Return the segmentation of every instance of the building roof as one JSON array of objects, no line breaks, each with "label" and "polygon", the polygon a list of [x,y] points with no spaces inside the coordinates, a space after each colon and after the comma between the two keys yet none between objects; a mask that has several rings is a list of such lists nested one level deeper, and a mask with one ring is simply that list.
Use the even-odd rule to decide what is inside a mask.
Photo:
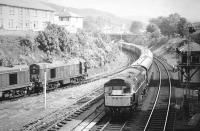
[{"label": "building roof", "polygon": [[179,48],[179,51],[183,52],[192,51],[199,51],[200,53],[200,45],[194,42],[190,42],[189,44],[189,48],[188,49],[188,44],[186,44],[183,46]]},{"label": "building roof", "polygon": [[67,11],[64,10],[63,12],[63,10],[57,13],[57,15],[61,17],[73,17],[82,18],[84,17],[77,14]]},{"label": "building roof", "polygon": [[0,5],[4,5],[18,7],[28,8],[32,9],[45,10],[49,11],[53,11],[55,10],[46,5],[36,0],[0,0]]}]

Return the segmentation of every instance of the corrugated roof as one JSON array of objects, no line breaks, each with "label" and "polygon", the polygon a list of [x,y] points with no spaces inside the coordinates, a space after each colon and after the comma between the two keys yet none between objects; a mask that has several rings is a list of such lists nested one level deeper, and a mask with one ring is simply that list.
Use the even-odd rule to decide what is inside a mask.
[{"label": "corrugated roof", "polygon": [[77,14],[67,11],[61,11],[57,13],[58,16],[63,17],[73,17],[82,18],[84,17]]},{"label": "corrugated roof", "polygon": [[4,5],[11,6],[19,7],[28,8],[35,9],[44,10],[53,11],[55,10],[46,5],[36,0],[0,0],[0,5]]},{"label": "corrugated roof", "polygon": [[194,42],[190,42],[189,44],[189,48],[188,49],[188,44],[186,44],[183,46],[178,49],[182,52],[191,51],[200,51],[200,45]]}]

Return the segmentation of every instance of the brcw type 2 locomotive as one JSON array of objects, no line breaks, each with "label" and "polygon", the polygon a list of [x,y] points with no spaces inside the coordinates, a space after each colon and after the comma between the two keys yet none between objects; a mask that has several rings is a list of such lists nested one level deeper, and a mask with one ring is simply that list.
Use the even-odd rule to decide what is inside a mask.
[{"label": "brcw type 2 locomotive", "polygon": [[84,80],[87,76],[87,66],[85,61],[83,60],[79,60],[76,59],[72,60],[67,63],[39,63],[28,65],[30,66],[24,65],[17,65],[13,67],[0,67],[0,99],[7,99],[14,98],[34,93],[38,93],[42,91],[43,90],[44,80],[44,73],[46,70],[47,76],[47,90],[51,90],[59,87],[65,84],[74,83],[78,83]]}]

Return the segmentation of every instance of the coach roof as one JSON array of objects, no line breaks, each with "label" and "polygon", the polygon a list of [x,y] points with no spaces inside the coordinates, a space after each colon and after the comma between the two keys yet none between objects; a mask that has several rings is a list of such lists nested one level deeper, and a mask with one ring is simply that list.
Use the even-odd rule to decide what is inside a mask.
[{"label": "coach roof", "polygon": [[16,7],[27,8],[34,9],[43,10],[55,12],[53,11],[55,10],[46,5],[36,0],[0,0],[0,5],[4,5]]}]

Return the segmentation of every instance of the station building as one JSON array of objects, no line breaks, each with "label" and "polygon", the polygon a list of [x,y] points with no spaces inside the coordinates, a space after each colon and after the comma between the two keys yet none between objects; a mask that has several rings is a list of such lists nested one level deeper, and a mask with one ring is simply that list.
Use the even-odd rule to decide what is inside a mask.
[{"label": "station building", "polygon": [[46,22],[53,22],[54,16],[54,10],[38,1],[34,0],[0,0],[0,29],[11,30],[31,30],[36,31],[43,30],[46,26]]}]

